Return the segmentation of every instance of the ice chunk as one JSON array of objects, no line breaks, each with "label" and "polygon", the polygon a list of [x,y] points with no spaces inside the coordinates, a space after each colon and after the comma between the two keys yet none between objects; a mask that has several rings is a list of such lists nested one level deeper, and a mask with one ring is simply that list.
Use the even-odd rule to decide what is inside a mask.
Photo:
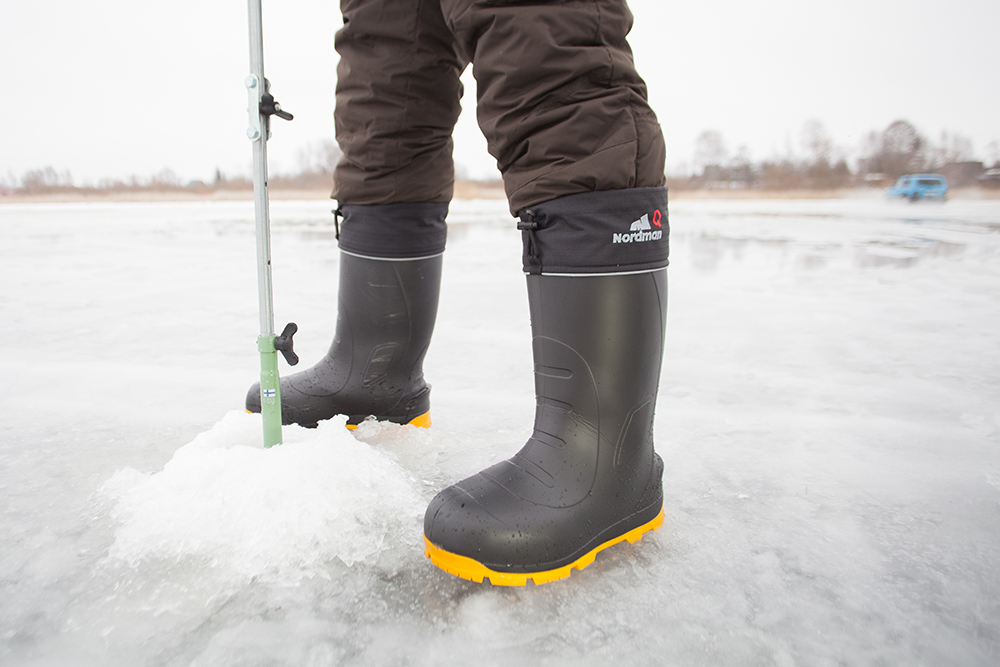
[{"label": "ice chunk", "polygon": [[150,560],[199,559],[211,563],[214,569],[243,578],[274,577],[285,580],[323,574],[324,564],[336,558],[348,566],[373,557],[413,530],[424,510],[412,478],[387,452],[355,439],[344,426],[345,418],[330,420],[314,430],[284,427],[285,444],[264,450],[259,416],[236,412],[226,415],[217,425],[178,450],[161,472],[145,475],[131,469],[119,470],[100,490],[114,501],[113,517],[119,522],[109,558],[136,566]]}]

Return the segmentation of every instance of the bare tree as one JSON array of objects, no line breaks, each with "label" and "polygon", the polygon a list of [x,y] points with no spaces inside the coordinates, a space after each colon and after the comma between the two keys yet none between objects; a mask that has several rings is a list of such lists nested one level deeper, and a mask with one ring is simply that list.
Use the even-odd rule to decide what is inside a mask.
[{"label": "bare tree", "polygon": [[721,134],[718,130],[705,130],[696,138],[693,162],[696,172],[708,179],[718,178],[719,173],[724,167],[728,160],[728,152]]},{"label": "bare tree", "polygon": [[995,140],[986,145],[986,155],[991,164],[995,168],[1000,167],[1000,142]]},{"label": "bare tree", "polygon": [[168,168],[164,168],[159,172],[153,175],[150,180],[148,186],[155,190],[169,190],[181,187],[181,178],[172,170]]},{"label": "bare tree", "polygon": [[809,119],[804,123],[801,133],[801,142],[808,160],[812,165],[829,164],[833,156],[833,144],[824,125],[818,119]]},{"label": "bare tree", "polygon": [[972,160],[974,153],[971,139],[958,133],[950,133],[943,129],[939,145],[933,150],[933,162],[936,167]]},{"label": "bare tree", "polygon": [[744,187],[749,187],[755,184],[757,176],[755,168],[752,161],[750,151],[747,146],[741,145],[733,157],[728,164],[728,176],[730,181],[739,183]]},{"label": "bare tree", "polygon": [[338,145],[333,140],[325,139],[312,142],[299,150],[298,155],[299,170],[300,174],[332,174],[335,167],[342,157],[342,153]]},{"label": "bare tree", "polygon": [[52,191],[65,188],[71,188],[73,185],[73,180],[68,169],[62,172],[58,172],[51,166],[47,166],[43,168],[30,170],[22,174],[21,179],[21,189],[28,192],[39,192]]},{"label": "bare tree", "polygon": [[924,168],[927,156],[928,143],[912,124],[904,120],[897,120],[892,123],[881,133],[874,132],[869,135],[866,142],[866,154],[862,161],[863,169],[869,173],[880,173],[893,178],[915,171],[919,171]]}]

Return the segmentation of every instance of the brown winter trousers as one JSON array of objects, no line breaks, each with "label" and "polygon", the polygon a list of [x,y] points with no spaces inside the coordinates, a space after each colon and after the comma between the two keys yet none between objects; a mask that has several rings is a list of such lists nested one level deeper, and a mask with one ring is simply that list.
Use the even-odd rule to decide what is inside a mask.
[{"label": "brown winter trousers", "polygon": [[636,72],[627,38],[633,18],[624,0],[340,0],[345,24],[335,37],[339,55],[335,119],[337,138],[345,156],[335,171],[333,197],[342,204],[363,205],[414,202],[449,202],[453,192],[452,132],[460,111],[461,73],[470,62],[477,84],[477,118],[503,178],[511,212],[560,197],[589,191],[663,186],[665,149],[660,126],[648,104],[645,84]]}]

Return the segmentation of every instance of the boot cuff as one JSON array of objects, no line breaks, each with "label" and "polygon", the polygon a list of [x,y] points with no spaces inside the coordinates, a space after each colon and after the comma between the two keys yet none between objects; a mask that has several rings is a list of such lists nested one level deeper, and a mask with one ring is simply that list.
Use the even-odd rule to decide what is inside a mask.
[{"label": "boot cuff", "polygon": [[336,215],[342,216],[338,231],[339,247],[346,252],[369,257],[393,259],[409,259],[427,257],[441,254],[445,249],[447,230],[445,219],[448,211],[448,203],[397,203],[384,205],[343,205],[336,211]]},{"label": "boot cuff", "polygon": [[518,229],[522,230],[524,272],[531,274],[580,274],[621,273],[652,270],[667,267],[669,252],[669,230],[667,204],[667,187],[654,187],[590,192],[563,197],[526,208],[518,212]]}]

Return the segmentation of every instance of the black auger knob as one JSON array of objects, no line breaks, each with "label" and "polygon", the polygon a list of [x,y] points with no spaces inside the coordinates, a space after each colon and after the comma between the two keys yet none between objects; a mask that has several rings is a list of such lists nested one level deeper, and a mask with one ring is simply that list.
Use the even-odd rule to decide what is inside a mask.
[{"label": "black auger knob", "polygon": [[277,351],[281,352],[284,358],[289,365],[293,366],[297,364],[299,359],[293,348],[293,335],[297,332],[298,328],[295,323],[288,323],[280,335],[275,338],[274,346]]}]

